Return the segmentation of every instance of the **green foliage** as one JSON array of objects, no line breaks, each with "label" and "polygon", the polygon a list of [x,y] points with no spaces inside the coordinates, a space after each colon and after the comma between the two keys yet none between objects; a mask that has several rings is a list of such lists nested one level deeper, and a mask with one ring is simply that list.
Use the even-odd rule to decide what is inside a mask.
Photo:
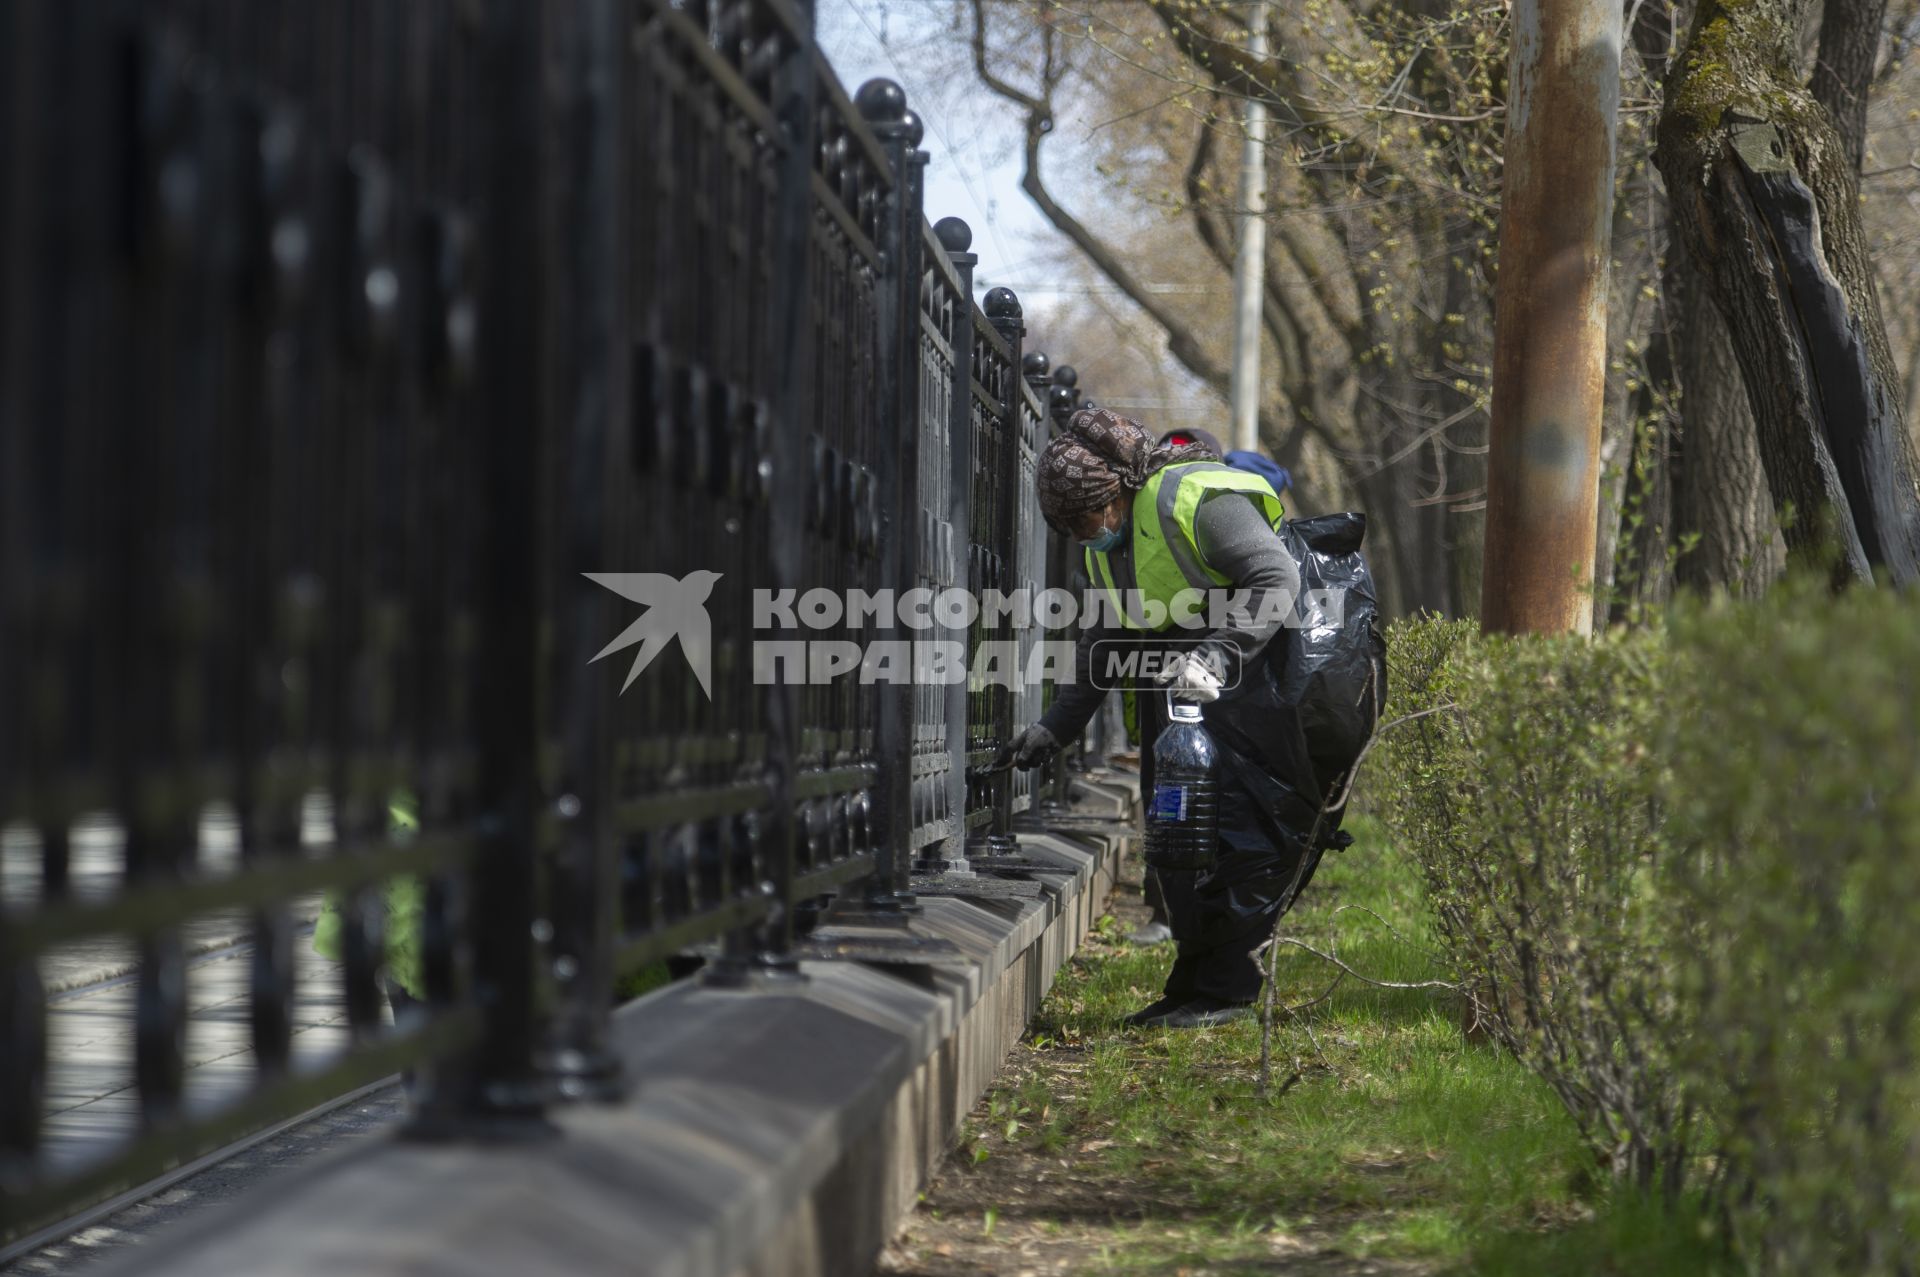
[{"label": "green foliage", "polygon": [[1622,632],[1602,640],[1480,639],[1462,623],[1424,622],[1401,626],[1388,645],[1400,660],[1387,720],[1409,716],[1381,741],[1388,814],[1400,840],[1419,854],[1441,929],[1479,1024],[1543,1077],[1560,1097],[1598,1157],[1637,1188],[1679,1192],[1693,1137],[1690,1107],[1666,1055],[1676,1003],[1663,953],[1668,923],[1658,880],[1662,848],[1659,779],[1647,746],[1665,714],[1666,643],[1657,631]]},{"label": "green foliage", "polygon": [[[385,975],[418,1000],[426,997],[422,949],[422,936],[427,897],[425,881],[413,875],[401,875],[388,879],[379,889],[379,900],[385,909],[381,928]],[[324,895],[311,944],[317,954],[331,961],[344,961],[344,921],[339,894],[329,891]],[[420,827],[419,800],[411,791],[397,787],[388,798],[388,837],[398,844],[412,841]]]},{"label": "green foliage", "polygon": [[1671,804],[1676,855],[1668,879],[1679,915],[1692,921],[1683,970],[1698,1022],[1689,1042],[1688,1077],[1720,1114],[1732,1221],[1753,1270],[1765,1273],[1912,1274],[1920,1233],[1920,1088],[1920,873],[1920,674],[1914,659],[1920,612],[1911,596],[1856,590],[1837,600],[1805,588],[1785,592],[1762,607],[1691,615],[1676,624],[1673,640],[1695,654],[1700,713],[1675,718],[1669,747],[1676,764]]},{"label": "green foliage", "polygon": [[1396,696],[1367,790],[1427,877],[1443,942],[1489,1031],[1552,1086],[1603,1165],[1672,1202],[1703,1191],[1749,1271],[1771,1274],[1912,1274],[1920,1214],[1920,881],[1911,860],[1920,838],[1920,676],[1912,662],[1920,602],[1894,592],[1861,590],[1839,598],[1800,582],[1753,603],[1684,604],[1655,629],[1586,639],[1485,639],[1461,623],[1409,622],[1391,636]]}]

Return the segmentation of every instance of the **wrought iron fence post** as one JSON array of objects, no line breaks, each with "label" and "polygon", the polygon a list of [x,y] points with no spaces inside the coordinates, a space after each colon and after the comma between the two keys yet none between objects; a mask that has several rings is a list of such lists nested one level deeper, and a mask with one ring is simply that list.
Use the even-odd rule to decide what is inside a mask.
[{"label": "wrought iron fence post", "polygon": [[528,602],[536,596],[536,446],[542,417],[538,359],[543,273],[539,251],[545,92],[545,5],[519,0],[490,0],[485,37],[491,142],[487,178],[487,241],[482,296],[480,443],[484,517],[477,552],[482,563],[473,697],[478,738],[477,845],[468,880],[473,932],[475,999],[482,1013],[481,1035],[457,1082],[438,1092],[416,1121],[416,1134],[534,1134],[550,1129],[541,1117],[546,1089],[534,1065],[538,1033],[535,963],[552,926],[537,907],[536,832],[535,616]]},{"label": "wrought iron fence post", "polygon": [[[952,589],[972,591],[971,555],[966,545],[972,525],[971,490],[975,452],[972,406],[973,279],[979,256],[971,251],[972,233],[965,220],[948,216],[935,225],[935,232],[960,281],[959,308],[954,320],[947,454],[948,496],[947,517],[950,533],[961,544],[951,548],[949,568]],[[964,677],[944,686],[946,746],[951,766],[946,778],[948,807],[954,818],[954,830],[937,850],[932,847],[915,867],[924,872],[969,876],[972,872],[966,853],[966,835],[969,684]],[[966,650],[968,627],[961,623],[944,636]]]},{"label": "wrought iron fence post", "polygon": [[[1051,395],[1055,385],[1048,355],[1034,351],[1023,358],[1024,381],[1048,411],[1047,439],[1051,440],[1064,432],[1066,417],[1055,411]],[[1066,773],[1068,756],[1077,748],[1079,741],[1062,742],[1063,748],[1046,769],[1046,784],[1036,814],[1050,818],[1065,814],[1070,786]],[[1047,588],[1072,589],[1079,564],[1072,539],[1047,528],[1043,535],[1047,537]]]},{"label": "wrought iron fence post", "polygon": [[[1049,357],[1045,352],[1033,351],[1022,355],[1022,377],[1043,403],[1047,402],[1046,393],[1051,384],[1051,365]],[[1059,433],[1057,429],[1051,433]]]},{"label": "wrought iron fence post", "polygon": [[[1054,433],[1064,433],[1074,412],[1093,405],[1091,400],[1083,398],[1079,389],[1077,371],[1070,365],[1062,365],[1053,370],[1051,387],[1046,391],[1047,410]],[[1064,812],[1071,800],[1071,780],[1068,774],[1069,766],[1085,758],[1085,734],[1077,740],[1067,743],[1055,760],[1051,779],[1056,810]],[[1078,593],[1090,584],[1085,568],[1084,557],[1075,553],[1072,542],[1066,538],[1058,538],[1064,545],[1062,584],[1071,586]]]},{"label": "wrought iron fence post", "polygon": [[[1007,287],[995,287],[984,297],[983,312],[1009,350],[1008,374],[1001,386],[999,471],[994,479],[1001,493],[992,551],[1006,568],[1008,584],[1018,585],[1012,574],[1019,562],[1018,503],[1022,496],[1019,444],[1023,385],[1020,376],[1025,331],[1023,309],[1015,293]],[[1017,851],[1012,831],[1013,780],[1010,772],[1003,772],[992,779],[992,819],[985,842],[988,855],[1007,856]],[[1012,689],[998,682],[990,688],[989,701],[998,741],[1011,741],[1015,729],[1025,725],[1012,723],[1015,701]]]},{"label": "wrought iron fence post", "polygon": [[[894,179],[880,222],[879,250],[888,277],[877,293],[881,386],[887,408],[878,467],[887,519],[881,554],[881,584],[901,594],[914,585],[921,539],[919,428],[919,297],[923,240],[921,123],[908,108],[903,90],[890,79],[872,79],[858,89],[853,103],[881,143]],[[835,912],[851,907],[866,916],[893,914],[916,908],[908,888],[912,854],[913,814],[914,686],[910,678],[879,683],[876,746],[879,764],[874,872],[855,900],[843,900]],[[896,616],[885,631],[892,640],[912,639]]]},{"label": "wrought iron fence post", "polygon": [[569,78],[562,125],[573,144],[562,149],[562,222],[570,228],[554,266],[572,303],[553,314],[563,339],[553,343],[559,409],[567,415],[557,451],[565,460],[544,490],[562,504],[553,521],[559,570],[553,583],[557,655],[552,694],[564,718],[550,726],[559,742],[558,768],[542,795],[548,814],[537,822],[549,847],[554,935],[548,965],[555,999],[539,1061],[556,1094],[566,1099],[613,1099],[623,1092],[622,1065],[609,1039],[620,866],[610,790],[612,690],[608,666],[592,664],[610,634],[608,593],[584,574],[622,567],[605,561],[608,486],[628,479],[610,471],[609,425],[628,420],[626,359],[617,357],[628,331],[625,191],[622,169],[623,80],[628,61],[625,5],[616,0],[584,0],[568,12]]},{"label": "wrought iron fence post", "polygon": [[[1079,385],[1077,371],[1070,365],[1063,365],[1054,372],[1055,389],[1064,388],[1069,392],[1055,400],[1052,390],[1048,392],[1048,412],[1054,431],[1063,433],[1075,410],[1097,406]],[[1071,804],[1071,783],[1068,770],[1086,770],[1087,738],[1084,733],[1080,738],[1067,744],[1055,761],[1054,781],[1056,786],[1055,802],[1063,809]],[[1083,557],[1075,552],[1071,541],[1063,538],[1065,552],[1063,585],[1070,582],[1077,593],[1090,584]]]},{"label": "wrought iron fence post", "polygon": [[[808,301],[812,284],[817,78],[813,0],[793,0],[798,20],[795,41],[782,56],[771,78],[770,99],[778,126],[777,194],[773,218],[771,283],[774,343],[766,463],[769,469],[766,559],[776,591],[802,590],[807,505],[808,437],[807,364],[819,338],[812,325]],[[796,860],[801,839],[806,836],[795,786],[801,747],[800,699],[795,686],[783,679],[772,679],[764,686],[771,799],[762,836],[765,851],[761,889],[769,898],[769,914],[759,928],[759,944],[749,966],[728,953],[708,969],[715,983],[738,983],[753,973],[798,979],[798,963],[793,955],[796,932]]]}]

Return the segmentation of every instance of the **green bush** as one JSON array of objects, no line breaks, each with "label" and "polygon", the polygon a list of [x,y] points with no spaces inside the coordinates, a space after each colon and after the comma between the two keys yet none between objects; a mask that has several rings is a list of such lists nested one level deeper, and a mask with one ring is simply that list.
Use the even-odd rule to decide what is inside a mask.
[{"label": "green bush", "polygon": [[1483,639],[1464,624],[1426,621],[1398,626],[1388,643],[1396,661],[1375,787],[1376,803],[1402,843],[1419,855],[1454,968],[1467,988],[1468,1015],[1552,1085],[1603,1164],[1635,1185],[1680,1190],[1694,1145],[1691,1104],[1669,1057],[1677,1006],[1667,949],[1668,901],[1657,888],[1662,850],[1658,769],[1650,764],[1649,743],[1665,711],[1662,677],[1669,655],[1658,634],[1642,632],[1595,641]]},{"label": "green bush", "polygon": [[1884,590],[1835,597],[1797,586],[1755,603],[1681,606],[1657,628],[1595,639],[1482,639],[1471,625],[1430,621],[1401,624],[1390,637],[1395,692],[1366,792],[1426,872],[1450,955],[1489,1031],[1552,1085],[1602,1161],[1628,1182],[1669,1193],[1704,1189],[1749,1270],[1769,1274],[1914,1274],[1920,1246],[1920,690],[1920,601]]},{"label": "green bush", "polygon": [[1680,961],[1692,1015],[1683,1063],[1694,1094],[1717,1114],[1725,1179],[1720,1189],[1738,1245],[1753,1271],[1771,1274],[1913,1274],[1920,1263],[1920,1115],[1915,1052],[1920,1016],[1920,617],[1914,600],[1885,591],[1856,592],[1838,600],[1794,589],[1754,606],[1692,613],[1675,621],[1673,641],[1692,655],[1701,713],[1676,718],[1670,729],[1671,893],[1694,929]]}]

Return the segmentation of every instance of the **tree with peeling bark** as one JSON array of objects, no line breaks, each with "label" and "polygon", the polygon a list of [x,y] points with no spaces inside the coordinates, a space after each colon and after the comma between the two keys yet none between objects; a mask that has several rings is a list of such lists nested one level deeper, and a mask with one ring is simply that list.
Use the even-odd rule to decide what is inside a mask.
[{"label": "tree with peeling bark", "polygon": [[1657,152],[1679,234],[1725,321],[1751,406],[1769,490],[1792,554],[1830,567],[1838,579],[1869,579],[1877,573],[1903,585],[1920,577],[1920,498],[1902,385],[1887,339],[1861,217],[1856,167],[1863,152],[1866,92],[1880,38],[1882,3],[1829,6],[1812,88],[1798,73],[1800,36],[1809,0],[1702,0],[1666,85]]}]

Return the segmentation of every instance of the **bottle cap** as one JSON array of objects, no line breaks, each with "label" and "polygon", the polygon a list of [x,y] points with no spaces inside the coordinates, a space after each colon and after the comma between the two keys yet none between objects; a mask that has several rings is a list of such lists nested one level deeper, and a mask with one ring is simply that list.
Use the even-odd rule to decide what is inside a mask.
[{"label": "bottle cap", "polygon": [[1177,700],[1170,700],[1170,716],[1172,721],[1179,722],[1192,722],[1197,723],[1203,721],[1201,706],[1196,703]]}]

